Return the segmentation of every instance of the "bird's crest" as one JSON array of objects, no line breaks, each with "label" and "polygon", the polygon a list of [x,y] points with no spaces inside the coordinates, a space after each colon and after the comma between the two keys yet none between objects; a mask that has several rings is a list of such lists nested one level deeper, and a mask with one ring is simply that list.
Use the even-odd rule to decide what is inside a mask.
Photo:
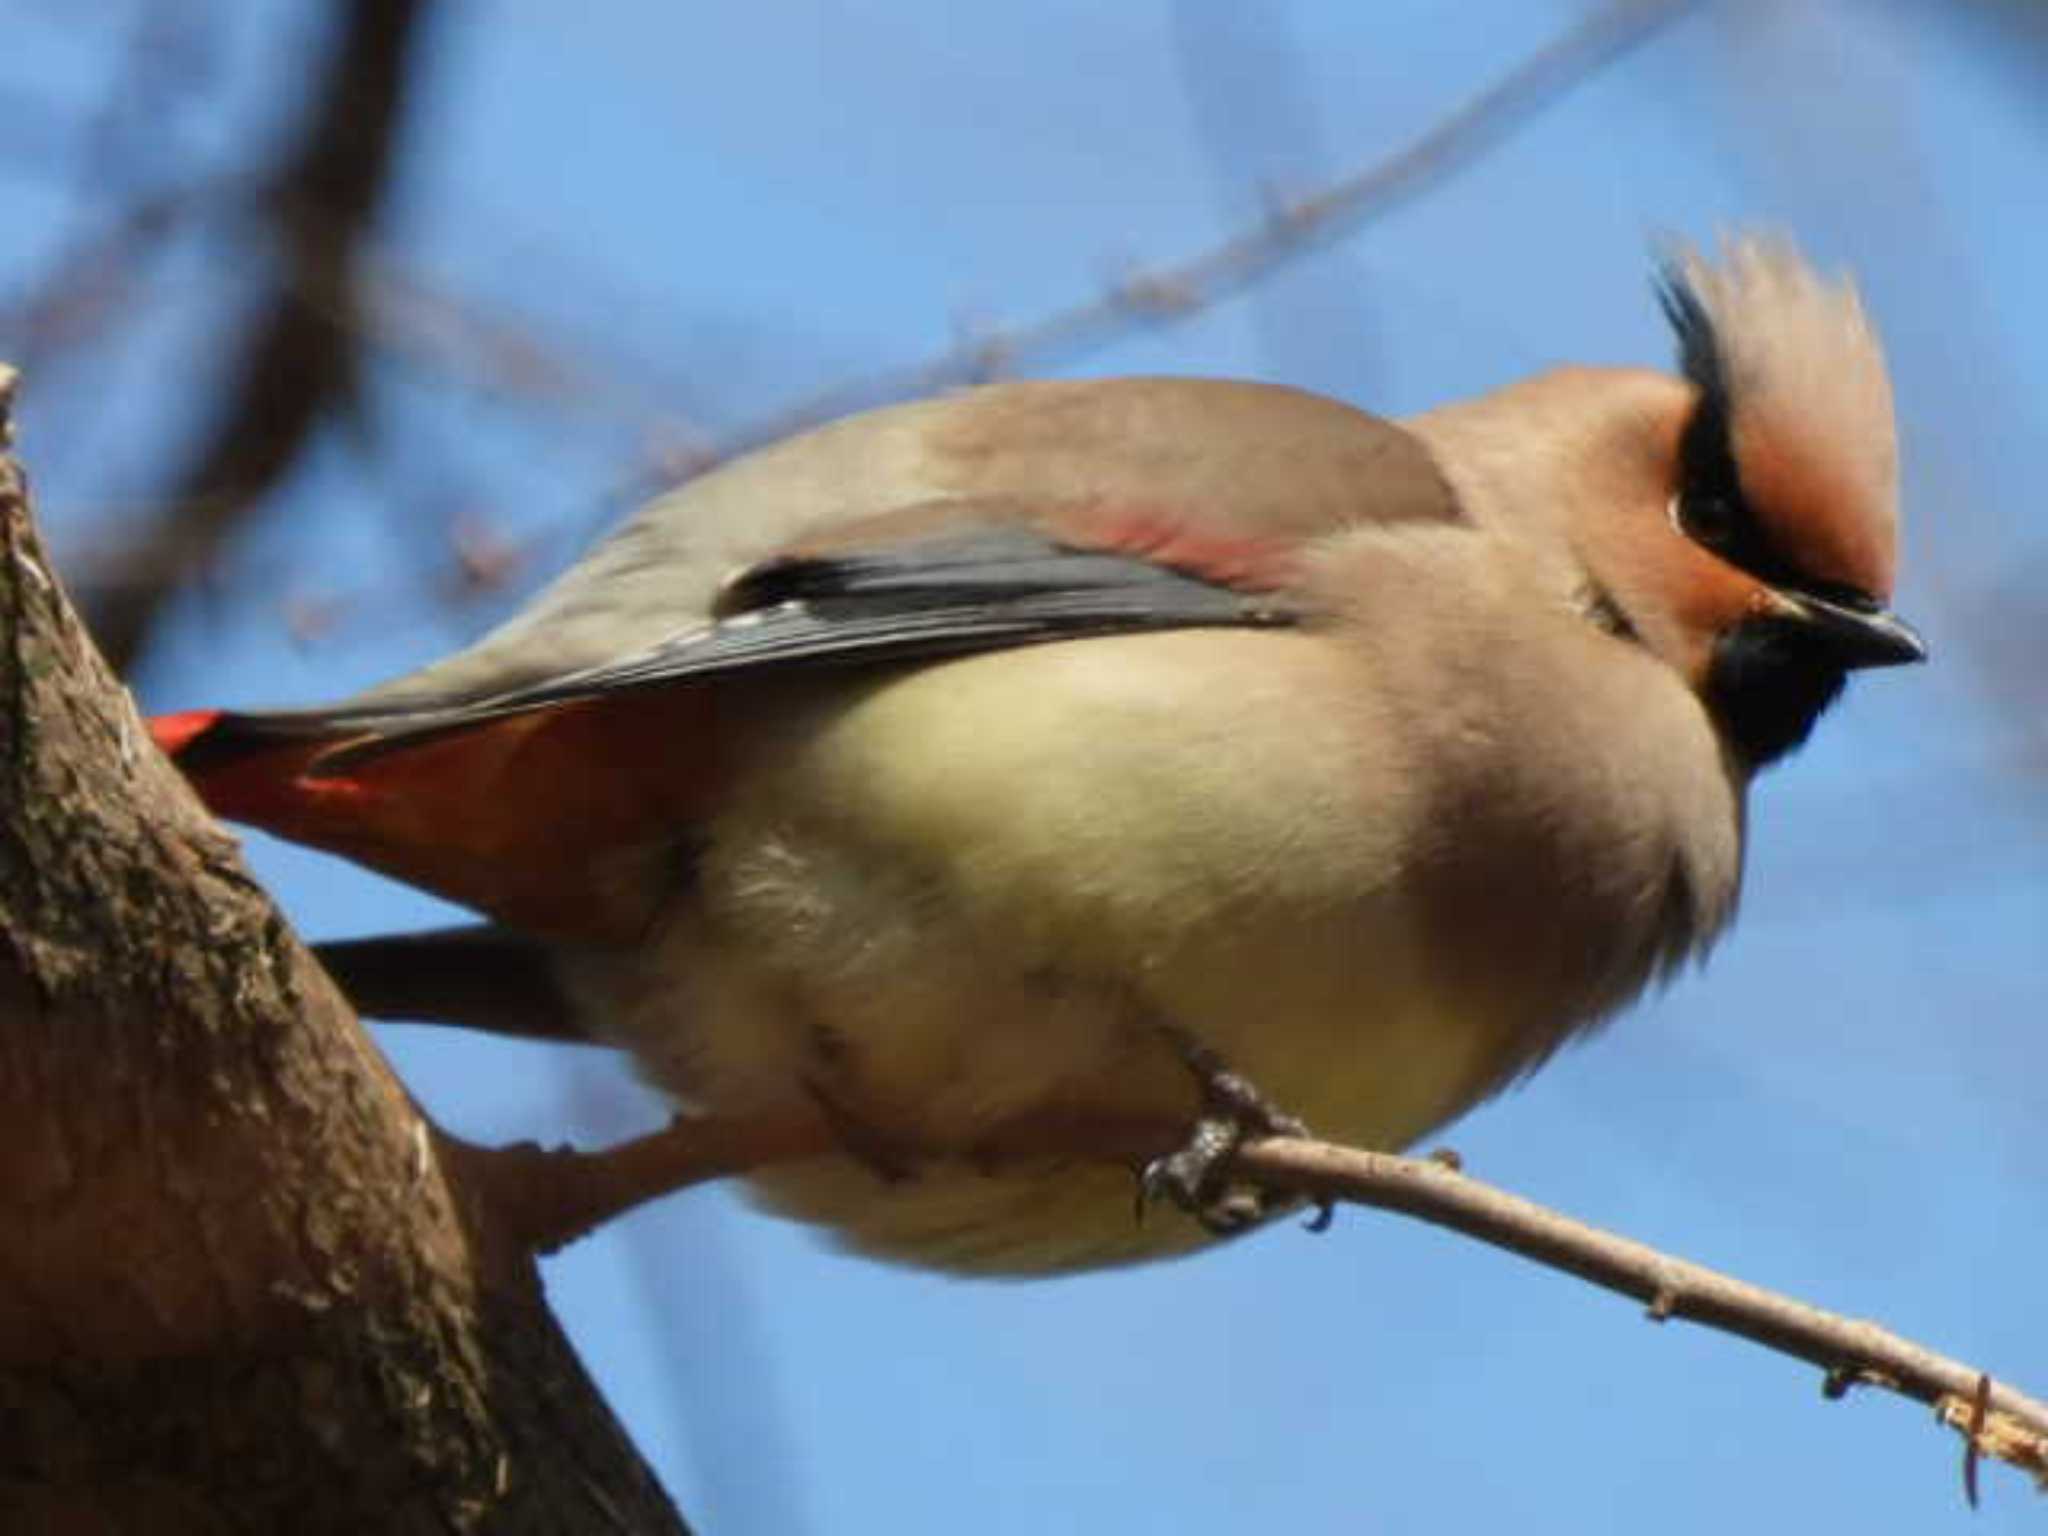
[{"label": "bird's crest", "polygon": [[1897,453],[1892,391],[1882,349],[1852,283],[1824,278],[1783,238],[1746,236],[1723,240],[1717,260],[1682,245],[1664,259],[1658,295],[1678,337],[1681,371],[1701,391],[1702,424],[1721,440],[1740,478],[1741,492],[1777,547],[1806,575],[1884,598],[1891,588],[1898,518]]}]

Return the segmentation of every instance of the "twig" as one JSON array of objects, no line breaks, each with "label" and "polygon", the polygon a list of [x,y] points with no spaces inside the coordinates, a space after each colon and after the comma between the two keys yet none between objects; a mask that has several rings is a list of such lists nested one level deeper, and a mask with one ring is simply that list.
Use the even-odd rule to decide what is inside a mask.
[{"label": "twig", "polygon": [[1099,296],[1015,327],[982,327],[922,362],[828,388],[720,441],[727,457],[858,410],[985,380],[992,373],[1042,367],[1106,345],[1135,329],[1185,320],[1263,278],[1286,262],[1346,235],[1456,174],[1528,117],[1553,103],[1696,6],[1698,0],[1613,0],[1595,9],[1394,152],[1308,195],[1273,203],[1261,223],[1181,262],[1134,273]]},{"label": "twig", "polygon": [[1263,1140],[1240,1150],[1236,1171],[1264,1185],[1394,1211],[1453,1230],[1642,1301],[1653,1320],[1683,1319],[1736,1335],[1823,1368],[1827,1395],[1842,1396],[1853,1386],[1879,1387],[1933,1407],[1938,1418],[1966,1439],[1966,1483],[1974,1496],[1976,1457],[1989,1456],[2022,1468],[2048,1488],[2048,1405],[1995,1382],[1987,1374],[1866,1321],[1841,1316],[1596,1228],[1472,1178],[1438,1160],[1403,1157],[1302,1140]]},{"label": "twig", "polygon": [[[1354,231],[1400,202],[1441,184],[1527,119],[1696,6],[1698,0],[1613,0],[1598,7],[1393,153],[1300,197],[1270,200],[1260,222],[1177,264],[1132,272],[1102,294],[1021,325],[964,327],[947,347],[919,363],[837,384],[726,433],[712,433],[666,402],[660,382],[630,379],[626,359],[569,346],[403,268],[363,240],[360,197],[300,202],[293,214],[315,260],[289,262],[279,278],[278,324],[292,324],[291,346],[266,346],[256,363],[299,357],[287,377],[253,363],[221,423],[225,433],[160,510],[157,526],[114,556],[72,562],[95,597],[95,628],[116,663],[125,663],[142,642],[162,597],[205,564],[287,466],[348,372],[305,363],[336,354],[335,337],[436,369],[490,395],[619,419],[653,446],[629,479],[595,500],[602,517],[752,449],[852,411],[1053,364],[1112,343],[1134,329],[1182,320],[1261,279],[1287,261]],[[159,223],[181,205],[168,201],[138,214],[107,240],[101,260],[119,260],[130,242],[159,236]],[[37,301],[57,311],[77,301],[72,285],[51,284]],[[334,263],[347,262],[348,282],[335,279]],[[348,597],[351,613],[376,606]]]},{"label": "twig", "polygon": [[[1974,1504],[1977,1460],[1988,1456],[2020,1467],[2048,1489],[2048,1405],[1996,1382],[1985,1372],[1925,1348],[1870,1322],[1835,1314],[1587,1224],[1466,1175],[1454,1156],[1408,1157],[1299,1138],[1269,1138],[1246,1143],[1234,1154],[1233,1173],[1265,1188],[1403,1213],[1641,1301],[1652,1321],[1686,1320],[1745,1338],[1823,1369],[1823,1393],[1834,1399],[1859,1386],[1878,1387],[1929,1405],[1966,1442],[1965,1487]],[[662,1131],[596,1152],[516,1146],[493,1150],[445,1140],[443,1154],[462,1164],[462,1183],[490,1208],[493,1223],[530,1250],[552,1251],[648,1201],[697,1184],[835,1151],[834,1133],[822,1118],[794,1116],[778,1121],[681,1117]],[[997,1167],[1010,1158],[1084,1158],[1138,1167],[1179,1140],[1181,1132],[1163,1123],[1047,1116],[1019,1122],[973,1152],[978,1165]]]},{"label": "twig", "polygon": [[1134,330],[1188,319],[1298,257],[1336,240],[1449,179],[1519,125],[1697,6],[1698,0],[1613,0],[1595,9],[1392,153],[1303,196],[1270,202],[1260,222],[1181,262],[1132,272],[1101,294],[1016,326],[980,325],[962,330],[946,348],[919,362],[833,385],[729,432],[712,435],[654,400],[649,389],[606,383],[600,360],[544,340],[523,323],[494,318],[474,303],[385,262],[376,267],[358,322],[372,343],[467,380],[492,394],[518,393],[558,406],[578,393],[614,410],[659,442],[686,445],[680,464],[672,454],[602,500],[609,507],[636,500],[742,453],[855,411],[1046,366],[1107,346]]}]

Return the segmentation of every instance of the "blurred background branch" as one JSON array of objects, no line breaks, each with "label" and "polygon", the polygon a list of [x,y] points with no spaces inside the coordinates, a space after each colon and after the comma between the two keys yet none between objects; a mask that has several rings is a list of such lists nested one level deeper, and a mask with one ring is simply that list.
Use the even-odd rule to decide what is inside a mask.
[{"label": "blurred background branch", "polygon": [[[966,325],[949,345],[916,364],[858,375],[717,433],[687,418],[621,356],[580,347],[411,270],[375,241],[375,216],[397,154],[411,54],[425,25],[426,0],[337,5],[337,34],[297,145],[269,175],[148,191],[60,258],[11,306],[18,353],[31,369],[44,353],[114,324],[134,299],[139,275],[175,223],[238,211],[238,236],[270,259],[228,258],[251,277],[242,323],[218,344],[221,370],[212,424],[149,518],[128,517],[119,546],[101,550],[80,572],[92,627],[118,670],[132,671],[166,602],[212,570],[224,546],[263,509],[326,420],[350,414],[367,347],[458,388],[520,399],[545,412],[597,418],[635,433],[648,457],[600,500],[608,515],[726,459],[844,414],[955,387],[1077,363],[1136,330],[1183,322],[1255,284],[1282,264],[1333,244],[1455,174],[1521,124],[1696,7],[1696,0],[1609,0],[1572,23],[1402,146],[1322,184],[1287,194],[1268,184],[1256,222],[1187,258],[1129,270],[1091,297],[1023,322]],[[531,549],[504,539],[472,510],[447,525],[458,596],[496,593],[524,574]],[[343,618],[392,611],[348,593],[282,605],[281,617],[300,641],[322,638]],[[167,69],[158,51],[141,45],[114,96],[123,103]],[[146,10],[139,37],[159,41],[163,17]],[[581,517],[567,531],[571,548],[595,530]]]},{"label": "blurred background branch", "polygon": [[[266,246],[268,260],[248,265],[269,272],[247,299],[248,319],[223,350],[228,360],[213,424],[152,521],[133,532],[119,559],[93,575],[85,594],[90,626],[113,666],[125,673],[147,643],[168,597],[208,564],[299,459],[320,421],[351,406],[359,372],[359,248],[368,238],[391,175],[404,116],[410,62],[430,7],[426,0],[338,0],[334,46],[317,76],[300,142],[246,200],[243,238]],[[127,236],[116,255],[133,262],[177,205],[147,200],[120,222]]]}]

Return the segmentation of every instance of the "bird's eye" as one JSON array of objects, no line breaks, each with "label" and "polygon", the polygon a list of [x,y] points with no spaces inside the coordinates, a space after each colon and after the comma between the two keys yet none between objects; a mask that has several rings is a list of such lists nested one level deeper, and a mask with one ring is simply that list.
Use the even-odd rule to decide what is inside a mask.
[{"label": "bird's eye", "polygon": [[1713,492],[1693,492],[1680,497],[1677,508],[1677,520],[1682,531],[1700,545],[1716,552],[1725,552],[1738,540],[1742,521],[1740,509],[1732,498]]}]

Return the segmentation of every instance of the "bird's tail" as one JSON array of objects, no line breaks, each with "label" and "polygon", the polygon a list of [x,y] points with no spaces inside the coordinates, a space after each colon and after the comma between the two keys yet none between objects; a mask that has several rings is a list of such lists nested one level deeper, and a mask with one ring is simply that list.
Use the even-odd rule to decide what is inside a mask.
[{"label": "bird's tail", "polygon": [[440,729],[389,731],[360,709],[269,714],[194,710],[153,719],[151,733],[217,814],[345,857],[480,911],[529,933],[595,941],[633,932],[646,917],[633,894],[611,889],[601,877],[622,852],[685,842],[719,773],[718,742],[703,690],[669,690],[509,712]]},{"label": "bird's tail", "polygon": [[338,790],[337,781],[307,776],[316,761],[349,738],[311,716],[245,714],[216,710],[194,710],[153,717],[147,724],[155,744],[177,765],[215,815],[267,829],[294,840],[318,843],[319,807]]}]

